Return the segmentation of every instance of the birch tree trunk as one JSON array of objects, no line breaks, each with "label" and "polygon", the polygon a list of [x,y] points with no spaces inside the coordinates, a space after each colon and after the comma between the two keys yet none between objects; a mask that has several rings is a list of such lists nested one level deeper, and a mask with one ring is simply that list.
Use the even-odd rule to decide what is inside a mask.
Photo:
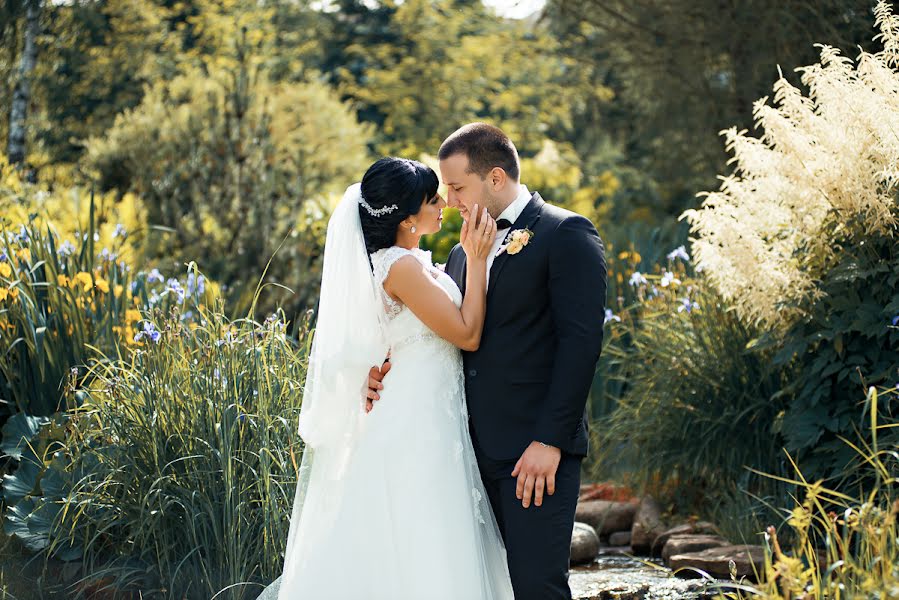
[{"label": "birch tree trunk", "polygon": [[37,51],[36,40],[39,29],[40,0],[26,0],[26,24],[24,34],[24,48],[22,53],[17,82],[14,89],[9,119],[8,158],[11,164],[23,164],[26,154],[26,123],[28,107],[31,100],[31,75],[35,68],[37,59]]}]

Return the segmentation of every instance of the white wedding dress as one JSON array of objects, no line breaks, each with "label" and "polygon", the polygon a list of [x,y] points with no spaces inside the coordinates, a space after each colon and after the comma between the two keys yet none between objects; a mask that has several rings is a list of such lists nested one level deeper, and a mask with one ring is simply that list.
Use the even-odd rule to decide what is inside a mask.
[{"label": "white wedding dress", "polygon": [[458,308],[463,297],[453,279],[432,264],[430,252],[393,247],[371,254],[374,278],[386,312],[386,333],[392,364],[376,407],[362,418],[338,488],[326,481],[330,474],[312,469],[302,512],[291,525],[295,548],[282,576],[265,590],[260,599],[297,600],[345,599],[350,600],[511,600],[513,596],[503,543],[479,473],[469,434],[461,354],[458,349],[435,334],[407,308],[393,301],[381,287],[393,263],[409,254],[422,262]]}]

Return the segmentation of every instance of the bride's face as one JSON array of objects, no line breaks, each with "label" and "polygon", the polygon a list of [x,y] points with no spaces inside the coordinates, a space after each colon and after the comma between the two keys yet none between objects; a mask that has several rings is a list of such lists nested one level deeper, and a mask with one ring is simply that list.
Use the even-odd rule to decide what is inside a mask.
[{"label": "bride's face", "polygon": [[421,235],[432,234],[440,231],[442,223],[442,213],[447,204],[440,194],[436,194],[433,198],[424,201],[417,215],[414,216],[414,223],[416,227],[416,233]]}]

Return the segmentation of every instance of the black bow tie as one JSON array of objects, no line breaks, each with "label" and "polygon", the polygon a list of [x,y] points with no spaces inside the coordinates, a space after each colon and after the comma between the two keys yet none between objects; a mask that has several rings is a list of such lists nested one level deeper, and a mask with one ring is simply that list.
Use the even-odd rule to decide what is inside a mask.
[{"label": "black bow tie", "polygon": [[498,230],[504,229],[512,227],[512,223],[509,219],[502,218],[496,221],[496,225]]}]

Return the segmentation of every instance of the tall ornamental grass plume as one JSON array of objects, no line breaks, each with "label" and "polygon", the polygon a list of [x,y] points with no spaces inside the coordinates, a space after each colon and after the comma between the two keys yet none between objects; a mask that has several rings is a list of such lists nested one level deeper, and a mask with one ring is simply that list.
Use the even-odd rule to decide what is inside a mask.
[{"label": "tall ornamental grass plume", "polygon": [[880,0],[874,12],[884,50],[874,54],[863,51],[854,62],[827,45],[821,46],[820,63],[797,69],[808,95],[781,77],[774,86],[774,106],[768,105],[766,96],[754,104],[754,116],[761,135],[757,138],[733,128],[724,132],[728,151],[733,153],[734,172],[723,179],[720,190],[706,194],[701,208],[682,214],[691,224],[695,257],[727,301],[733,302],[742,317],[771,329],[792,322],[804,313],[804,304],[822,294],[815,283],[839,258],[839,248],[831,242],[834,235],[861,241],[869,234],[895,235],[897,226],[896,189],[899,175],[899,21],[886,1]]},{"label": "tall ornamental grass plume", "polygon": [[65,474],[73,474],[54,523],[49,552],[58,547],[79,549],[83,579],[69,593],[103,592],[108,597],[222,598],[226,599],[254,598],[265,584],[279,575],[302,449],[296,426],[308,345],[287,334],[283,313],[274,314],[260,324],[249,318],[229,322],[218,308],[200,310],[199,325],[186,326],[174,307],[169,314],[156,310],[141,325],[142,346],[123,359],[97,364],[90,388],[78,390],[84,399],[71,414],[66,444],[53,455]]}]

